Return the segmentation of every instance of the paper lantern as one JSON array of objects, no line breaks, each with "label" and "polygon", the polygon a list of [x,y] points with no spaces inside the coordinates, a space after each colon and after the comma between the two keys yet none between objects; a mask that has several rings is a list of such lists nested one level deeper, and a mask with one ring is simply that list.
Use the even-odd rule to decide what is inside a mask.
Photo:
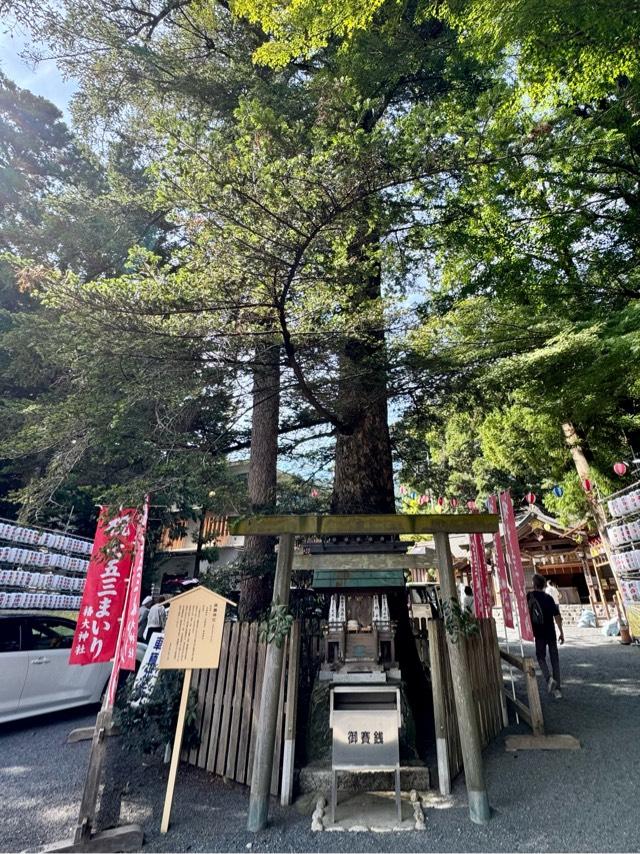
[{"label": "paper lantern", "polygon": [[531,492],[526,493],[525,498],[527,502],[531,505],[535,504],[536,500],[536,496],[535,493]]},{"label": "paper lantern", "polygon": [[407,489],[406,486],[402,485],[400,485],[399,490],[400,495],[404,495],[407,493]]},{"label": "paper lantern", "polygon": [[625,475],[627,471],[627,464],[621,461],[615,463],[613,467],[614,472],[621,477]]},{"label": "paper lantern", "polygon": [[423,505],[428,502],[428,495],[424,494],[423,493],[420,497],[419,501],[420,505]]},{"label": "paper lantern", "polygon": [[450,506],[455,509],[458,505],[458,499],[454,497],[450,499]]},{"label": "paper lantern", "polygon": [[319,494],[318,490],[314,488],[313,487],[310,494],[312,498],[317,498]]},{"label": "paper lantern", "polygon": [[555,485],[552,490],[553,494],[557,497],[561,497],[565,493],[564,492],[563,488],[559,485]]},{"label": "paper lantern", "polygon": [[467,508],[470,510],[475,510],[476,508],[476,504],[475,500],[471,500],[467,501]]},{"label": "paper lantern", "polygon": [[439,496],[437,500],[437,502],[439,506],[443,506],[444,504],[444,498],[441,496]]},{"label": "paper lantern", "polygon": [[583,480],[583,487],[586,492],[590,492],[592,488],[592,482],[588,478]]}]

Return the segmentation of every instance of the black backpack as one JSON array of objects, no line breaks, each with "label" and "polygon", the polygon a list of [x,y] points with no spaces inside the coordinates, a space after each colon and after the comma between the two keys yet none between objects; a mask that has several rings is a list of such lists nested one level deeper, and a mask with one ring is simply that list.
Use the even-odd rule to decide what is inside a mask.
[{"label": "black backpack", "polygon": [[534,594],[529,594],[528,601],[528,606],[532,625],[536,626],[540,626],[544,625],[544,612],[537,598]]}]

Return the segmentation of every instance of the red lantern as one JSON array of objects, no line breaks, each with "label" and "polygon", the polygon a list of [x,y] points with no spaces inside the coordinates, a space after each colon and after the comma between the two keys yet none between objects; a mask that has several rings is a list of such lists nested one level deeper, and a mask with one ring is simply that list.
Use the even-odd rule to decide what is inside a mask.
[{"label": "red lantern", "polygon": [[428,500],[428,496],[426,494],[422,494],[420,497],[419,501],[420,505],[426,504]]},{"label": "red lantern", "polygon": [[527,502],[531,505],[535,504],[536,500],[536,495],[532,492],[528,492],[525,497]]},{"label": "red lantern", "polygon": [[616,474],[621,477],[625,475],[627,471],[627,465],[623,461],[614,463],[613,469]]},{"label": "red lantern", "polygon": [[454,497],[450,499],[450,506],[455,509],[458,505],[458,499]]},{"label": "red lantern", "polygon": [[588,479],[584,479],[583,482],[583,487],[586,492],[590,492],[592,488],[592,482]]},{"label": "red lantern", "polygon": [[444,498],[441,496],[439,496],[437,500],[437,502],[439,506],[443,506],[444,504]]}]

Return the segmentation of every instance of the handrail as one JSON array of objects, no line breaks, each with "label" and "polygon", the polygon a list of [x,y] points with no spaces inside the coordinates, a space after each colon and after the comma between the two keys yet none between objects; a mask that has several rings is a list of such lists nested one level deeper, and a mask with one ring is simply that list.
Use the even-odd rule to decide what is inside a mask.
[{"label": "handrail", "polygon": [[500,655],[503,660],[519,670],[524,674],[527,692],[528,706],[523,703],[505,689],[505,697],[515,708],[518,713],[532,729],[534,736],[544,735],[544,721],[535,668],[535,661],[532,657],[515,655],[500,649]]}]

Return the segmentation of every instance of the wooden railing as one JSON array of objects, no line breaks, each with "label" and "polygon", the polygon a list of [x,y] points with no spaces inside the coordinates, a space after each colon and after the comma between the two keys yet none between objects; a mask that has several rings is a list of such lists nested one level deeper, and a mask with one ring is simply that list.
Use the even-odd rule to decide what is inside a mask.
[{"label": "wooden railing", "polygon": [[503,660],[523,673],[527,696],[528,706],[520,700],[505,686],[504,692],[506,699],[514,708],[517,713],[531,728],[534,735],[544,735],[544,721],[538,686],[535,669],[535,662],[533,658],[514,655],[501,650],[500,655]]}]

